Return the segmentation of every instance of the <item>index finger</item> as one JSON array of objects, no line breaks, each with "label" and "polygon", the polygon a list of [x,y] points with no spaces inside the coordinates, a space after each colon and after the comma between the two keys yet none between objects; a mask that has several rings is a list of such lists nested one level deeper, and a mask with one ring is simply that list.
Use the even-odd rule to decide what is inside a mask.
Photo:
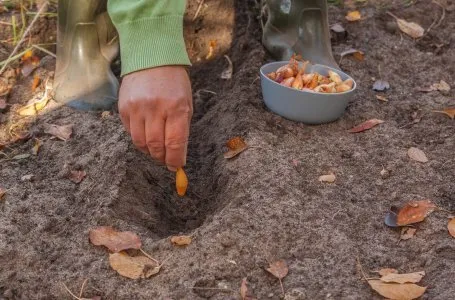
[{"label": "index finger", "polygon": [[166,119],[165,130],[165,145],[166,151],[165,158],[165,162],[168,167],[175,168],[183,167],[186,163],[187,148],[188,144],[189,128],[189,124],[188,119],[184,116],[180,115],[176,117],[169,117]]}]

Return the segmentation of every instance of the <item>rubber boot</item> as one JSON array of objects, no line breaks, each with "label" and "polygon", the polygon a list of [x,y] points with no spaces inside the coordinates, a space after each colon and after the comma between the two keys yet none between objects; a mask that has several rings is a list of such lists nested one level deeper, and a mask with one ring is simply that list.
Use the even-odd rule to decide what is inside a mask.
[{"label": "rubber boot", "polygon": [[272,55],[276,60],[289,60],[294,53],[301,55],[303,59],[308,60],[312,63],[317,63],[330,66],[335,68],[339,68],[333,57],[331,48],[327,6],[326,0],[266,0],[268,11],[268,17],[263,29],[263,37],[262,41],[264,46]]},{"label": "rubber boot", "polygon": [[109,110],[116,103],[119,84],[110,67],[111,62],[118,56],[118,40],[115,29],[106,11],[106,1],[94,0],[58,0],[58,7],[57,60],[54,82],[55,100],[68,106],[82,110]]}]

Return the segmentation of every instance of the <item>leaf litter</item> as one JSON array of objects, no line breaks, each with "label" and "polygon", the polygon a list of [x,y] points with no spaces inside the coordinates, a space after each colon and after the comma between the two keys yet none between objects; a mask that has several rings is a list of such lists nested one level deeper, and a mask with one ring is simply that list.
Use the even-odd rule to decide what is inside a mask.
[{"label": "leaf litter", "polygon": [[126,253],[122,251],[117,253],[111,253],[109,256],[109,260],[110,266],[122,276],[132,279],[148,278],[156,274],[160,271],[161,266],[156,263],[156,262],[145,256],[130,256]]},{"label": "leaf litter", "polygon": [[400,240],[407,240],[412,238],[415,234],[417,230],[416,228],[408,227],[403,227],[401,231],[400,238]]},{"label": "leaf litter", "polygon": [[348,131],[348,132],[353,133],[359,133],[370,129],[380,124],[384,123],[384,121],[379,119],[370,119],[356,126],[349,130]]},{"label": "leaf litter", "polygon": [[420,200],[418,201],[411,201],[405,204],[399,211],[397,215],[397,226],[404,226],[416,223],[421,222],[431,213],[438,207],[429,200]]},{"label": "leaf litter", "polygon": [[410,147],[407,152],[408,156],[413,160],[417,161],[418,162],[424,163],[428,162],[428,159],[425,153],[421,150],[415,147]]},{"label": "leaf litter", "polygon": [[[455,218],[451,218],[448,223],[447,227],[449,232],[451,236],[455,238]],[[0,200],[1,198],[1,188],[0,190]]]},{"label": "leaf litter", "polygon": [[435,110],[432,111],[435,113],[439,113],[447,115],[447,116],[453,120],[454,118],[455,120],[455,108],[446,108],[441,111]]},{"label": "leaf litter", "polygon": [[119,252],[123,250],[132,249],[140,249],[142,245],[140,238],[135,233],[128,231],[121,232],[116,230],[110,226],[102,226],[90,230],[89,235],[89,239],[91,243],[97,246],[101,245],[107,247],[110,251],[115,252]]},{"label": "leaf litter", "polygon": [[225,55],[224,56],[228,62],[228,66],[221,74],[221,78],[227,80],[232,78],[233,70],[233,64],[229,56]]},{"label": "leaf litter", "polygon": [[231,138],[226,144],[227,149],[228,147],[228,151],[224,153],[224,158],[229,159],[230,159],[236,156],[247,149],[248,147],[247,143],[240,137],[233,137],[235,138]]},{"label": "leaf litter", "polygon": [[415,39],[423,36],[425,31],[419,24],[413,22],[409,22],[403,19],[401,19],[396,16],[390,12],[386,12],[395,19],[400,30],[409,36]]},{"label": "leaf litter", "polygon": [[288,268],[287,264],[285,260],[279,260],[269,264],[269,266],[266,270],[274,276],[279,279],[280,284],[283,296],[285,295],[284,288],[282,283],[282,279],[287,276],[288,272]]},{"label": "leaf litter", "polygon": [[69,175],[68,178],[73,182],[77,184],[81,182],[86,176],[87,175],[85,171],[83,170],[72,170]]},{"label": "leaf litter", "polygon": [[361,18],[361,13],[357,10],[353,11],[351,11],[345,16],[346,20],[350,21],[351,22],[359,21]]},{"label": "leaf litter", "polygon": [[3,200],[4,195],[5,197],[6,191],[6,190],[0,187],[0,200]]},{"label": "leaf litter", "polygon": [[[379,294],[384,297],[391,300],[410,300],[418,298],[422,296],[426,292],[427,287],[423,287],[414,283],[418,283],[425,273],[424,271],[407,274],[400,274],[392,272],[388,272],[379,279],[369,279],[366,275],[360,262],[359,258],[357,258],[358,267],[362,274],[363,279],[367,281],[371,288]],[[397,283],[397,281],[402,282],[404,283]],[[392,268],[387,270],[393,270]],[[409,283],[410,280],[413,283]],[[388,282],[384,281],[387,280]]]},{"label": "leaf litter", "polygon": [[192,237],[187,235],[183,235],[181,236],[172,236],[170,240],[173,245],[178,246],[186,246],[192,243]]},{"label": "leaf litter", "polygon": [[44,132],[53,136],[63,141],[66,141],[71,137],[73,125],[69,124],[70,125],[63,125],[49,124],[45,124],[45,127]]}]

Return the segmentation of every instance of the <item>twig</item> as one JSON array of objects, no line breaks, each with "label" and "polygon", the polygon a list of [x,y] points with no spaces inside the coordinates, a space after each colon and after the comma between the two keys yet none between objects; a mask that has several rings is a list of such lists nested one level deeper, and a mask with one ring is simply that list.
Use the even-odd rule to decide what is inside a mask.
[{"label": "twig", "polygon": [[285,296],[284,287],[283,286],[281,278],[278,278],[280,283],[281,288],[283,296],[284,298]]},{"label": "twig", "polygon": [[80,290],[79,297],[80,298],[82,298],[82,296],[86,282],[87,282],[88,278],[86,278],[83,283]]},{"label": "twig", "polygon": [[10,60],[14,60],[19,58],[23,56],[26,52],[30,50],[32,48],[29,48],[16,55],[12,57],[7,59],[7,60],[0,62],[0,66],[4,65],[10,61]]},{"label": "twig", "polygon": [[200,0],[199,5],[195,14],[192,20],[193,21],[195,21],[197,18],[199,14],[201,9],[204,2],[204,0]]},{"label": "twig", "polygon": [[435,28],[439,27],[444,19],[446,14],[446,11],[443,5],[442,5],[437,1],[433,0],[432,3],[434,3],[442,8],[442,15],[440,19],[436,25],[433,27]]},{"label": "twig", "polygon": [[55,54],[48,50],[37,45],[32,45],[32,48],[36,48],[36,49],[48,54],[49,55],[55,58],[58,57]]},{"label": "twig", "polygon": [[217,290],[224,291],[235,292],[234,290],[227,288],[218,288],[202,287],[190,287],[188,289],[206,290]]},{"label": "twig", "polygon": [[81,298],[76,296],[76,295],[71,292],[65,284],[66,283],[62,283],[63,287],[67,290],[69,294],[75,298],[75,299],[82,300]]},{"label": "twig", "polygon": [[45,1],[39,10],[30,24],[27,28],[19,41],[16,45],[14,49],[11,53],[10,55],[3,66],[0,70],[0,73],[1,75],[6,68],[8,64],[11,60],[11,56],[12,58],[18,50],[20,46],[24,40],[26,36],[27,36],[31,29],[38,19],[41,13],[47,8],[48,2],[49,1]]},{"label": "twig", "polygon": [[158,265],[160,265],[159,261],[155,259],[152,257],[141,248],[139,250],[147,257],[153,261]]},{"label": "twig", "polygon": [[369,281],[368,280],[364,272],[362,265],[361,265],[359,257],[357,256],[356,258],[358,267],[360,270],[362,274],[362,276],[365,280]]}]

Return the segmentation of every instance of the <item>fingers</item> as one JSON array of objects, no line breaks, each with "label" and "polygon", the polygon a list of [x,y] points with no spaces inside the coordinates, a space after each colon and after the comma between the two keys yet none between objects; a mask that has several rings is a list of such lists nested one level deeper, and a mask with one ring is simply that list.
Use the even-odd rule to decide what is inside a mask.
[{"label": "fingers", "polygon": [[176,170],[176,168],[183,167],[186,163],[186,158],[188,142],[189,130],[188,114],[177,114],[179,115],[168,117],[165,126],[165,162],[170,170]]},{"label": "fingers", "polygon": [[165,120],[158,116],[154,117],[149,117],[145,122],[145,129],[146,143],[148,150],[150,154],[155,160],[165,163]]},{"label": "fingers", "polygon": [[145,131],[145,122],[144,118],[136,117],[130,119],[130,123],[129,127],[132,140],[135,146],[142,152],[147,153],[149,152],[147,147]]}]

